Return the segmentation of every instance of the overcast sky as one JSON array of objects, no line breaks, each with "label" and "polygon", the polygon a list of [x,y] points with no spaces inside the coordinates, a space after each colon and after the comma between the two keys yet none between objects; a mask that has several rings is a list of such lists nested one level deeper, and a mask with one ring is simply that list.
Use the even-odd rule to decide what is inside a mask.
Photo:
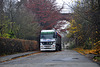
[{"label": "overcast sky", "polygon": [[[58,6],[61,7],[63,5],[63,1],[66,3],[64,4],[64,9],[61,11],[61,13],[71,13],[72,12],[71,8],[68,5],[70,5],[71,6],[74,3],[72,1],[74,1],[74,0],[56,0],[56,2]],[[67,4],[69,4],[67,5]]]},{"label": "overcast sky", "polygon": [[[72,5],[73,3],[72,1],[75,1],[75,0],[56,0],[56,2],[58,7],[61,7],[63,5],[63,1],[65,2],[65,4],[64,4],[64,9],[61,11],[61,13],[71,13],[72,11],[71,8],[68,5]],[[20,1],[20,0],[17,0]],[[66,4],[66,3],[68,3]],[[67,4],[69,4],[67,5]]]}]

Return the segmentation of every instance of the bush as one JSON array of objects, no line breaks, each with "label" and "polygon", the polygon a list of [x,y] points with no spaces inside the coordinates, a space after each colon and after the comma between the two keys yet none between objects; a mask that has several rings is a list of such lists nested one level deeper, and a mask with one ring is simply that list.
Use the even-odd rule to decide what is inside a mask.
[{"label": "bush", "polygon": [[29,40],[15,39],[1,38],[0,39],[0,55],[5,54],[11,54],[19,52],[33,51],[34,51],[39,49],[39,45],[38,45],[37,41]]}]

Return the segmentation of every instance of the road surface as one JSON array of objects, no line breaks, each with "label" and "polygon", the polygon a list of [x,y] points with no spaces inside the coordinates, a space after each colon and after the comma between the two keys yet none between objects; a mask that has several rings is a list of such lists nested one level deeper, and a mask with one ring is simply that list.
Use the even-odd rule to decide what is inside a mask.
[{"label": "road surface", "polygon": [[0,63],[0,67],[100,67],[99,65],[93,62],[84,56],[72,50],[63,50],[65,51],[55,52],[41,52],[41,53],[29,56],[15,59],[15,60],[8,61],[6,62]]}]

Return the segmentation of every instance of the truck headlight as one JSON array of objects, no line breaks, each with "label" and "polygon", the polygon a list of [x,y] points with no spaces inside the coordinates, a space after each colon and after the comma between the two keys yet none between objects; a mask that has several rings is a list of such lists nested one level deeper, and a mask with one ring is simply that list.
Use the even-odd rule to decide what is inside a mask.
[{"label": "truck headlight", "polygon": [[43,46],[40,46],[40,48],[43,48]]}]

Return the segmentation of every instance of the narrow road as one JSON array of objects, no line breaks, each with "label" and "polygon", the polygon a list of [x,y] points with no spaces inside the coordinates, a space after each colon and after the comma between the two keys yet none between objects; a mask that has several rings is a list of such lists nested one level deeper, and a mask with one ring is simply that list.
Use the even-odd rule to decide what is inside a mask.
[{"label": "narrow road", "polygon": [[63,50],[65,51],[55,52],[42,52],[42,53],[29,56],[20,58],[13,60],[1,63],[0,62],[0,67],[100,67],[99,65],[93,62],[84,56],[72,50]]}]

